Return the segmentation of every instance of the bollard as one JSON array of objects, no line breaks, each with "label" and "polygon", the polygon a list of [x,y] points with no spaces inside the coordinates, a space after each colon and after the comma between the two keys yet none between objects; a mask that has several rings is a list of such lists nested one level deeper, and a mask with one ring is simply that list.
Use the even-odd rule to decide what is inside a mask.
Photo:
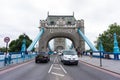
[{"label": "bollard", "polygon": [[16,63],[18,63],[18,54],[16,57]]}]

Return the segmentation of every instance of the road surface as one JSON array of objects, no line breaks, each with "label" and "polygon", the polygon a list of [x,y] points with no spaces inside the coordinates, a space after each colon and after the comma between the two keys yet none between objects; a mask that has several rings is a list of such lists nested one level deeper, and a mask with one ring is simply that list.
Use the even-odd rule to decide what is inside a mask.
[{"label": "road surface", "polygon": [[64,65],[60,62],[59,57],[60,56],[55,55],[51,55],[51,61],[47,63],[41,63],[37,64],[33,61],[35,60],[26,63],[20,64],[22,65],[18,65],[14,67],[13,67],[0,71],[0,80],[120,80],[120,75],[115,74],[102,70],[92,67],[80,62],[78,65],[79,66],[73,65]]}]

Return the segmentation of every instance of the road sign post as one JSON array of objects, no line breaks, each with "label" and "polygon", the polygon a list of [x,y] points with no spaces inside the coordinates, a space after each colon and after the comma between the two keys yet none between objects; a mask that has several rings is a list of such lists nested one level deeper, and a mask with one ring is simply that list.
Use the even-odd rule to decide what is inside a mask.
[{"label": "road sign post", "polygon": [[10,38],[9,37],[5,37],[4,40],[4,41],[6,44],[6,51],[5,55],[4,66],[7,66],[5,65],[9,62],[8,61],[7,57],[6,57],[8,53],[7,54],[8,51],[7,46],[8,48],[8,43],[10,40]]},{"label": "road sign post", "polygon": [[4,40],[4,41],[6,44],[6,55],[8,50],[8,48],[7,50],[8,44],[8,43],[10,40],[10,38],[9,37],[5,37]]}]

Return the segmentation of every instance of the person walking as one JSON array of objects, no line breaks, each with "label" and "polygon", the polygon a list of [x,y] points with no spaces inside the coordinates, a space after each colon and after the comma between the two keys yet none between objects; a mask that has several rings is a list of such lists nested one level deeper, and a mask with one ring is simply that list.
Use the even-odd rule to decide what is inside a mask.
[{"label": "person walking", "polygon": [[6,52],[4,54],[4,66],[7,66],[8,62],[8,56]]},{"label": "person walking", "polygon": [[92,58],[93,53],[94,52],[90,51],[90,57]]}]

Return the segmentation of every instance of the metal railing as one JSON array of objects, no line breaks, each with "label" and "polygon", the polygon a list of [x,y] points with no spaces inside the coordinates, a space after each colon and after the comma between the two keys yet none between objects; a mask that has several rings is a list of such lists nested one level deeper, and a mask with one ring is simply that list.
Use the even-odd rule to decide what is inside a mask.
[{"label": "metal railing", "polygon": [[[83,54],[85,55],[94,57],[99,58],[110,59],[115,60],[114,55],[114,53],[112,52],[107,52],[101,51],[101,55],[100,56],[100,51],[93,51],[91,56],[90,52],[84,52]],[[119,57],[118,55],[118,60],[120,60],[120,53],[118,53]]]},{"label": "metal railing", "polygon": [[10,52],[8,56],[6,58],[4,54],[5,53],[0,53],[0,68],[4,68],[3,67],[15,64],[21,63],[34,59],[37,53],[33,52],[34,53],[22,54],[22,52]]}]

